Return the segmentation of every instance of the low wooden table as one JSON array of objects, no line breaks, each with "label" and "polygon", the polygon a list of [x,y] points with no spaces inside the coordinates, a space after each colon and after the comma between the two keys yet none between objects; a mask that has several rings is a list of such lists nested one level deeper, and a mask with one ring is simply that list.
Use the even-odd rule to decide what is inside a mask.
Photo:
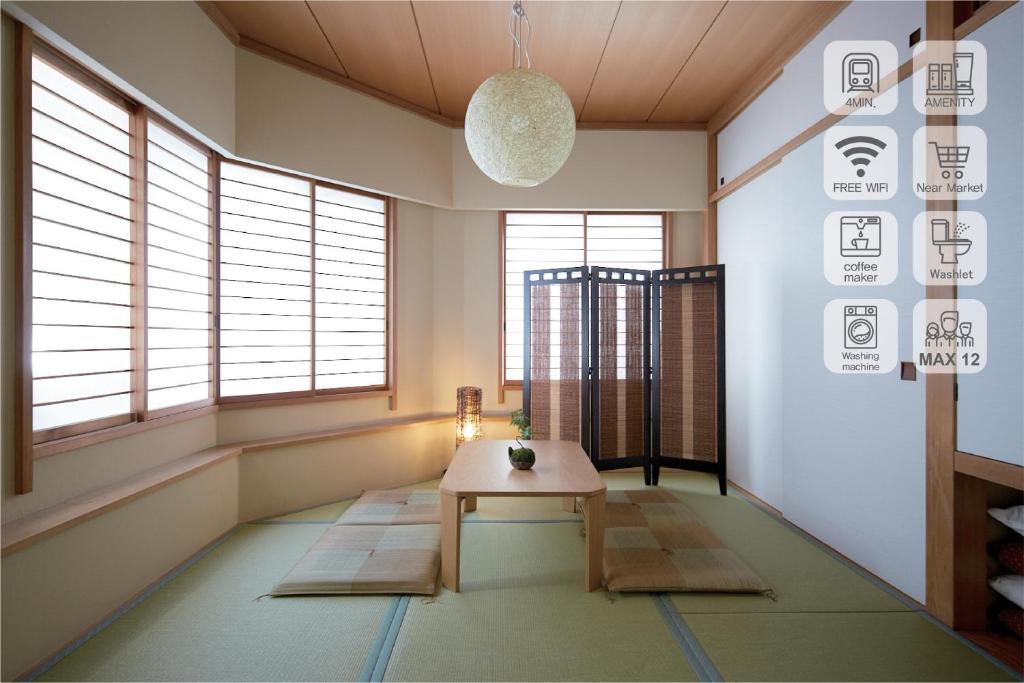
[{"label": "low wooden table", "polygon": [[442,537],[442,583],[447,588],[458,593],[462,502],[468,512],[476,508],[476,497],[563,497],[565,510],[575,511],[575,498],[582,498],[586,533],[586,562],[585,587],[589,592],[601,587],[603,575],[604,513],[606,486],[579,444],[565,441],[530,441],[526,444],[536,452],[536,462],[532,470],[515,470],[508,461],[508,446],[516,446],[514,441],[482,440],[463,444],[458,450],[440,484]]}]

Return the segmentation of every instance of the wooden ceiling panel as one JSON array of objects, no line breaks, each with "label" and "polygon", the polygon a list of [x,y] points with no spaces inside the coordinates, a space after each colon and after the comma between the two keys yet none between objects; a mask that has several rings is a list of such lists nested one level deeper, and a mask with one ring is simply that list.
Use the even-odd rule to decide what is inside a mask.
[{"label": "wooden ceiling panel", "polygon": [[[529,46],[529,54],[534,68],[552,77],[563,87],[573,103],[577,116],[581,114],[606,42],[621,4],[616,0],[574,1],[547,1],[525,0],[524,8],[533,28]],[[506,42],[511,44],[511,39],[506,33]]]},{"label": "wooden ceiling panel", "polygon": [[350,78],[435,112],[439,111],[411,4],[407,2],[318,2],[310,2],[309,6],[345,68]]},{"label": "wooden ceiling panel", "polygon": [[610,36],[582,115],[582,121],[646,121],[722,8],[725,2],[677,2],[636,1],[623,3]]},{"label": "wooden ceiling panel", "polygon": [[730,96],[751,78],[762,64],[772,58],[788,44],[790,36],[811,25],[818,24],[835,8],[827,2],[763,2],[730,0],[650,118],[654,122],[707,122]]},{"label": "wooden ceiling panel", "polygon": [[328,70],[347,76],[344,68],[335,54],[305,2],[273,1],[252,1],[216,1],[216,6],[239,34]]},{"label": "wooden ceiling panel", "polygon": [[471,96],[484,80],[495,73],[512,67],[512,42],[507,32],[507,21],[511,4],[502,2],[416,1],[412,3],[419,28],[426,59],[434,79],[441,115],[460,121],[463,119]]}]

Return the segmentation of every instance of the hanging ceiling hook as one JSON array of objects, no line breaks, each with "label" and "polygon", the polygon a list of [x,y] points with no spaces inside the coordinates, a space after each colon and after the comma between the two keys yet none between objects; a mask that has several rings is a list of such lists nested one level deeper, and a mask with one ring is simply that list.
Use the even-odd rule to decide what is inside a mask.
[{"label": "hanging ceiling hook", "polygon": [[[514,60],[513,68],[522,68],[524,54],[526,59],[526,68],[531,68],[531,62],[528,50],[529,39],[532,33],[532,28],[528,18],[523,7],[522,0],[515,0],[509,18],[509,32],[513,39],[515,45]],[[522,36],[522,24],[525,20],[527,31],[526,37],[524,42]]]}]

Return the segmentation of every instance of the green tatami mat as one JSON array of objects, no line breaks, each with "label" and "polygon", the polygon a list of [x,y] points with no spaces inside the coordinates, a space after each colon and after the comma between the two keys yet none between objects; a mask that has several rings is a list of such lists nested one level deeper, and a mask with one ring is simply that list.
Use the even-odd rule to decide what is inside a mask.
[{"label": "green tatami mat", "polygon": [[681,613],[720,612],[882,612],[909,611],[913,609],[864,578],[840,561],[788,528],[782,523],[737,496],[704,495],[682,493],[683,501],[697,512],[724,542],[741,556],[771,587],[774,599],[766,595],[674,594],[671,599]]},{"label": "green tatami mat", "polygon": [[263,520],[259,520],[254,523],[309,522],[334,523],[340,516],[355,500],[354,498],[335,502]]},{"label": "green tatami mat", "polygon": [[322,525],[251,525],[244,525],[211,552],[44,673],[38,680],[218,680],[229,681],[354,680],[361,670],[391,597],[383,596],[301,597],[257,600],[283,576],[324,531]]},{"label": "green tatami mat", "polygon": [[584,540],[581,535],[582,524],[465,524],[462,528],[462,592],[455,594],[443,589],[435,599],[411,599],[384,680],[424,681],[445,680],[583,680],[696,680],[694,675],[649,595],[610,596],[603,591],[588,593],[584,590]]},{"label": "green tatami mat", "polygon": [[891,612],[879,614],[685,614],[685,620],[726,681],[997,681],[1012,680],[1007,674],[916,613]]}]

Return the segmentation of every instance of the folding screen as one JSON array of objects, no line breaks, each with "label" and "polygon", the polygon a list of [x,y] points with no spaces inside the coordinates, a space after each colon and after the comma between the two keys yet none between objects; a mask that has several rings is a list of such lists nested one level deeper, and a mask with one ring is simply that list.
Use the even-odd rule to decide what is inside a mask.
[{"label": "folding screen", "polygon": [[524,406],[534,428],[534,438],[579,441],[598,470],[643,466],[646,484],[657,484],[662,467],[717,473],[721,494],[726,491],[724,312],[724,265],[650,271],[586,266],[524,272]]},{"label": "folding screen", "polygon": [[650,482],[649,431],[650,331],[650,271],[594,267],[590,269],[591,295],[591,404],[591,457],[599,470],[643,466],[646,481]]},{"label": "folding screen", "polygon": [[585,266],[528,271],[524,275],[524,384],[523,403],[530,418],[534,438],[577,441],[589,452],[590,446],[589,380],[585,352],[589,344],[588,272]]},{"label": "folding screen", "polygon": [[653,360],[652,387],[652,480],[657,484],[661,466],[718,473],[720,491],[724,496],[726,488],[724,330],[724,265],[661,270],[652,272],[652,350]]}]

